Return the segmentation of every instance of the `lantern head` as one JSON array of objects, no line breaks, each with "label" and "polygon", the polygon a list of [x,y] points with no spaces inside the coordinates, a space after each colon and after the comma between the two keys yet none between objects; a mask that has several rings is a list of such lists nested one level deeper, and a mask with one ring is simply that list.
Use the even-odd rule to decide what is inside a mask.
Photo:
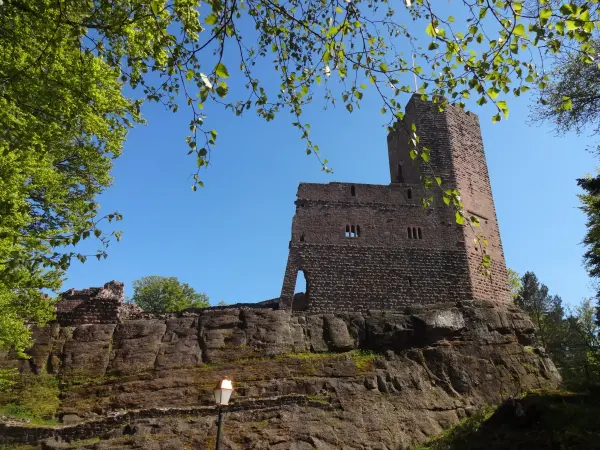
[{"label": "lantern head", "polygon": [[217,405],[227,405],[234,389],[233,390],[232,381],[225,376],[218,382],[216,387],[214,391],[215,401]]}]

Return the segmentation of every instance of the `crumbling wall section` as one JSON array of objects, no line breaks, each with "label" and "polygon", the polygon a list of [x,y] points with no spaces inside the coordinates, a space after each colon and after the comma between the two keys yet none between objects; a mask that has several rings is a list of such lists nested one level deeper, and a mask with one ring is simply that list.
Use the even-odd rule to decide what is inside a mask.
[{"label": "crumbling wall section", "polygon": [[121,316],[125,313],[125,319],[130,318],[142,310],[134,305],[123,305],[124,293],[124,283],[117,281],[111,281],[100,287],[92,287],[80,290],[71,289],[62,293],[61,298],[56,305],[56,310],[57,322],[62,325],[95,324],[116,323],[121,320]]}]

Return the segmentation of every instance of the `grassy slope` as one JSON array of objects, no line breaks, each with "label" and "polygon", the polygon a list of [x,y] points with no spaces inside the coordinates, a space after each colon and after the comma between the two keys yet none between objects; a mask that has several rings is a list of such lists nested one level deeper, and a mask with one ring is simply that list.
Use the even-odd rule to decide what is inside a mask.
[{"label": "grassy slope", "polygon": [[507,401],[495,409],[481,411],[422,446],[419,450],[426,450],[523,449],[531,450],[540,449],[600,449],[600,394],[579,394],[561,391],[537,391],[529,393],[521,399]]}]

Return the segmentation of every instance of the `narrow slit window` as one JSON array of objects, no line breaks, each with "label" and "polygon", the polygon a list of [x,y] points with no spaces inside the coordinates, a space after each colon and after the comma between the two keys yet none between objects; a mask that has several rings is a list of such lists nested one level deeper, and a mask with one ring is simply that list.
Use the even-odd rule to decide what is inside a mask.
[{"label": "narrow slit window", "polygon": [[407,192],[407,197],[409,200],[412,199],[412,189],[408,189]]},{"label": "narrow slit window", "polygon": [[413,239],[417,239],[417,231],[416,227],[413,227],[412,230],[412,235]]},{"label": "narrow slit window", "polygon": [[305,240],[305,235],[303,232],[300,237],[300,242],[304,242]]},{"label": "narrow slit window", "polygon": [[418,231],[418,239],[423,239],[422,232],[421,228],[419,226]]},{"label": "narrow slit window", "polygon": [[360,226],[357,225],[356,230],[356,237],[360,237]]},{"label": "narrow slit window", "polygon": [[412,283],[412,279],[409,275],[408,278],[408,283],[411,288],[413,284]]},{"label": "narrow slit window", "polygon": [[408,227],[407,230],[407,235],[409,239],[412,239],[412,231],[411,227]]},{"label": "narrow slit window", "polygon": [[356,237],[355,227],[353,224],[351,227],[350,237],[352,238]]},{"label": "narrow slit window", "polygon": [[355,186],[352,186],[351,189],[351,196],[356,196],[356,190]]},{"label": "narrow slit window", "polygon": [[350,236],[350,229],[349,225],[346,225],[345,237],[349,238]]},{"label": "narrow slit window", "polygon": [[397,177],[397,181],[401,183],[405,182],[404,181],[402,166],[400,163],[398,166]]}]

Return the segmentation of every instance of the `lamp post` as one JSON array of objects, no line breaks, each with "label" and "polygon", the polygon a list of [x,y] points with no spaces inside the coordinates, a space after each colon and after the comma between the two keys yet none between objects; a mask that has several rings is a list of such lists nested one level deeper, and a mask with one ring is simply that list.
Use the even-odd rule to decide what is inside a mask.
[{"label": "lamp post", "polygon": [[223,416],[222,407],[224,405],[228,405],[228,403],[233,391],[232,381],[225,376],[218,382],[214,392],[215,401],[218,406],[218,427],[216,443],[216,450],[220,450],[220,441],[221,437]]}]

